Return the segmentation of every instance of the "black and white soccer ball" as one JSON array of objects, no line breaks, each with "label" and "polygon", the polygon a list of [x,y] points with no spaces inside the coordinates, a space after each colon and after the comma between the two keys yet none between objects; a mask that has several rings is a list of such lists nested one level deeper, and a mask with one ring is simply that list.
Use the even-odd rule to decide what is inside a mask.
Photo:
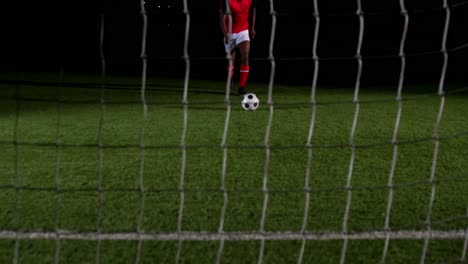
[{"label": "black and white soccer ball", "polygon": [[248,93],[243,96],[242,104],[242,108],[243,106],[244,110],[251,111],[256,110],[259,106],[259,102],[260,104],[258,97],[253,93]]}]

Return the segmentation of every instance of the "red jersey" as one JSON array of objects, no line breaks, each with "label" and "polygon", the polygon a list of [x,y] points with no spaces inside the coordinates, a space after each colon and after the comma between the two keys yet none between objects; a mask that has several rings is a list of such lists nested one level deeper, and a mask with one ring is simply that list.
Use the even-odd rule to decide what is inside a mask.
[{"label": "red jersey", "polygon": [[[238,33],[245,30],[249,30],[249,16],[251,8],[253,8],[255,3],[254,0],[229,0],[229,5],[232,17],[232,33]],[[221,5],[220,12],[224,14],[226,10],[225,5],[226,0],[221,0]],[[225,21],[226,27],[226,31],[229,32],[229,17],[226,17]]]}]

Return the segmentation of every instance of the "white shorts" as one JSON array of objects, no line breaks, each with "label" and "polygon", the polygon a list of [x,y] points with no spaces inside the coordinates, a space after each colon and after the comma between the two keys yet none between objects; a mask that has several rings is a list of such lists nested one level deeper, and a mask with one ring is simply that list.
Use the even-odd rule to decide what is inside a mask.
[{"label": "white shorts", "polygon": [[249,31],[247,30],[245,30],[238,33],[227,34],[230,36],[230,42],[226,44],[223,39],[223,41],[225,46],[225,49],[226,53],[229,53],[233,51],[240,43],[246,41],[250,41],[249,35]]}]

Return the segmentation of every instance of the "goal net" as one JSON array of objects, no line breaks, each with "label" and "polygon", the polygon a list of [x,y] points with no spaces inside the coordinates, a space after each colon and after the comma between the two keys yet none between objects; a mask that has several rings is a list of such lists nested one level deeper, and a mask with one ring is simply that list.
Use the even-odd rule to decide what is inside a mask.
[{"label": "goal net", "polygon": [[[86,35],[94,45],[99,74],[76,74],[64,63],[53,74],[40,72],[41,68],[31,71],[5,71],[1,74],[0,109],[0,263],[44,263],[185,262],[204,263],[255,262],[259,263],[360,262],[465,262],[468,246],[468,155],[467,79],[460,67],[466,66],[468,39],[464,35],[468,2],[440,0],[418,7],[404,0],[387,1],[381,6],[362,0],[349,3],[352,9],[334,7],[316,0],[301,8],[289,8],[275,1],[258,1],[258,43],[252,42],[252,77],[247,88],[258,95],[261,104],[257,111],[244,111],[227,73],[215,80],[203,78],[203,71],[237,62],[230,56],[199,56],[201,47],[208,45],[199,38],[201,9],[189,1],[141,1],[133,18],[139,25],[132,49],[119,49],[112,44],[124,37],[112,27],[123,13],[113,14],[105,9],[92,20],[96,35]],[[138,76],[118,74],[119,56],[128,57],[128,50],[134,52]],[[162,47],[178,46],[180,57],[160,56],[152,60],[151,55],[166,52],[152,50],[153,46]],[[167,21],[157,25],[150,23],[164,16],[162,9],[170,10]],[[437,25],[434,30],[418,31],[429,20]],[[159,75],[150,69],[157,64],[159,72],[172,71],[177,76]],[[164,24],[166,34],[178,33],[177,44],[162,34]],[[294,78],[305,73],[306,85],[298,84]],[[74,37],[69,37],[60,51],[64,54]],[[231,20],[232,14],[228,4],[226,13]],[[339,34],[339,27],[350,29]]]}]

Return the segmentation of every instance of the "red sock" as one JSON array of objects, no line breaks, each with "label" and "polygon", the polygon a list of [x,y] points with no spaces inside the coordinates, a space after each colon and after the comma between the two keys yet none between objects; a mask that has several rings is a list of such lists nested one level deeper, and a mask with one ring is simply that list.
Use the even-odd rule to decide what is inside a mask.
[{"label": "red sock", "polygon": [[245,87],[249,74],[249,65],[241,65],[240,68],[240,75],[239,86],[241,87]]}]

